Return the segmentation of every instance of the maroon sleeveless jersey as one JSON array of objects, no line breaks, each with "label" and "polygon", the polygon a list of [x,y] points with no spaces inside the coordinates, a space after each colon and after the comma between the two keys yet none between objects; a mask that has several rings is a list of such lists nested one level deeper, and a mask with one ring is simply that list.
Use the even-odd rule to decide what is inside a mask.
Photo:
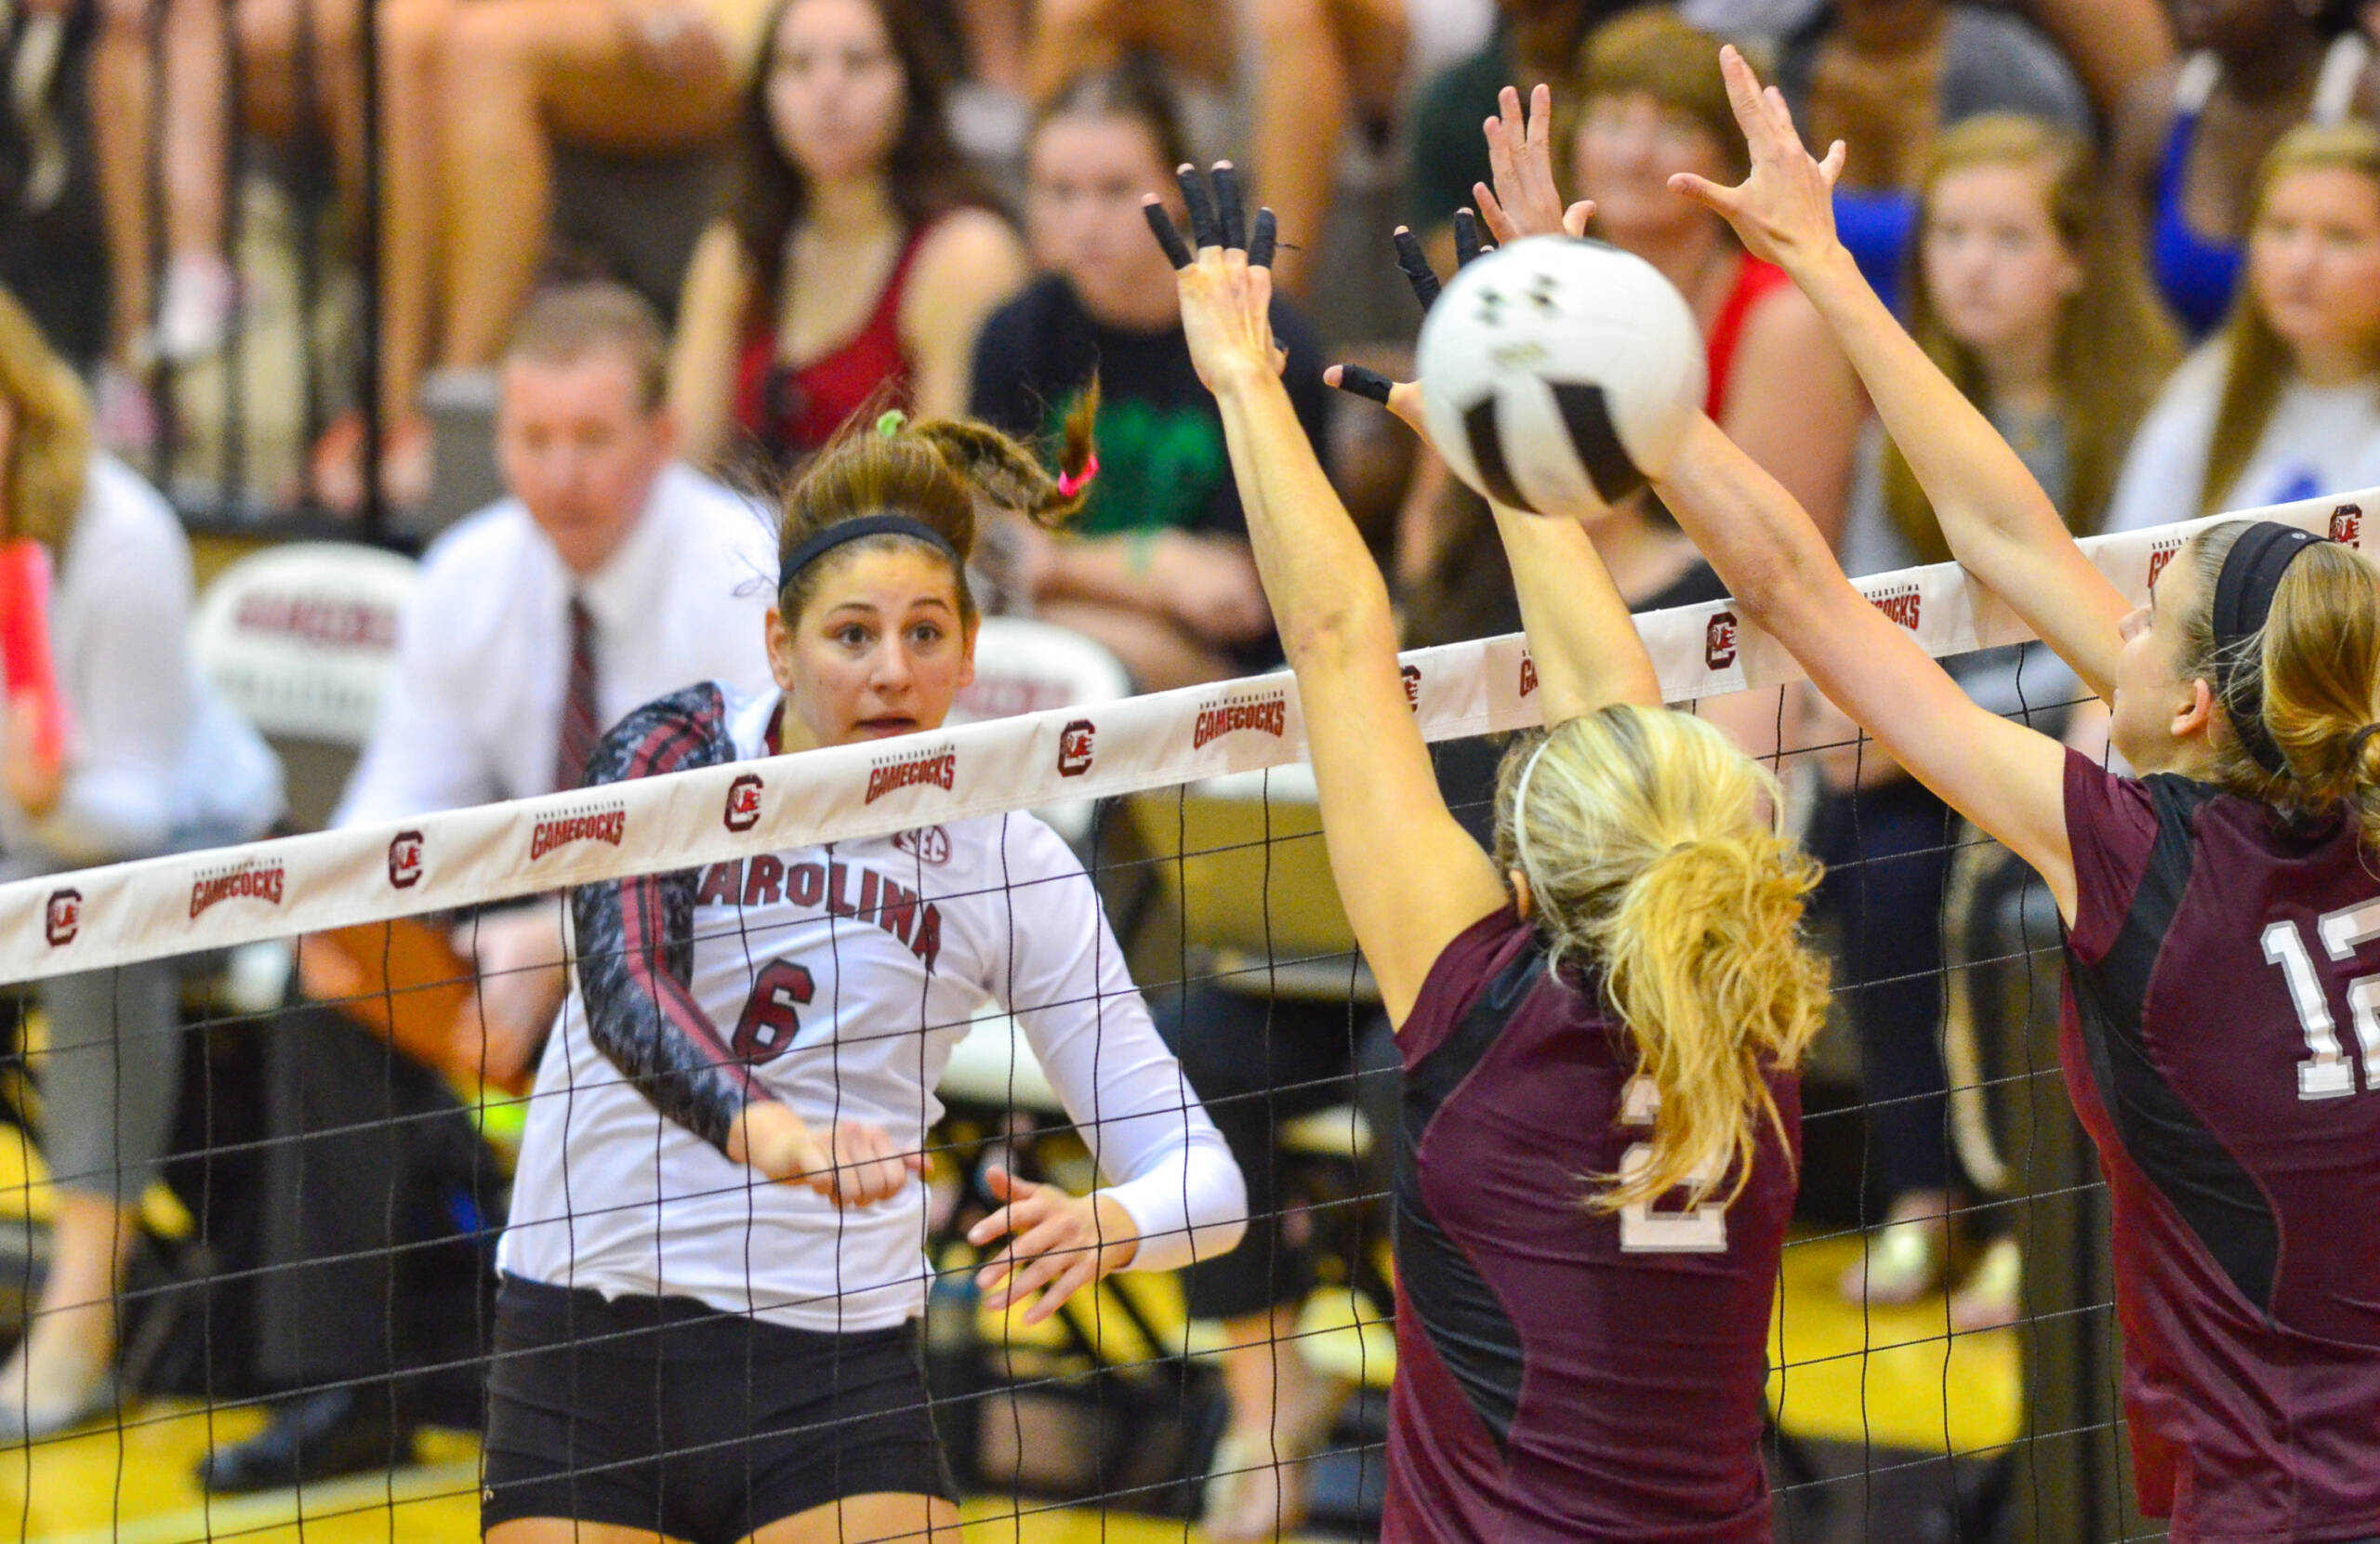
[{"label": "maroon sleeveless jersey", "polygon": [[[1635,1207],[1619,1216],[1587,1207],[1595,1176],[1620,1173],[1649,1131],[1655,1103],[1625,1031],[1591,985],[1551,976],[1536,932],[1507,908],[1464,930],[1435,960],[1398,1039],[1407,1072],[1395,1180],[1398,1369],[1392,1392],[1382,1542],[1646,1540],[1725,1544],[1770,1538],[1770,1504],[1760,1454],[1766,1341],[1798,1155],[1765,1130],[1748,1185],[1730,1206]],[[1769,1086],[1797,1149],[1800,1115],[1797,1081],[1773,1075]]]},{"label": "maroon sleeveless jersey", "polygon": [[2380,873],[2344,818],[2292,827],[2266,806],[2174,775],[2122,779],[2070,755],[2065,777],[2066,817],[2077,878],[2060,1055],[2075,1107],[2097,1145],[2110,1194],[2117,1304],[2125,1341],[2125,1396],[2142,1510],[2170,1519],[2178,1541],[2347,1540],[2380,1534]]}]

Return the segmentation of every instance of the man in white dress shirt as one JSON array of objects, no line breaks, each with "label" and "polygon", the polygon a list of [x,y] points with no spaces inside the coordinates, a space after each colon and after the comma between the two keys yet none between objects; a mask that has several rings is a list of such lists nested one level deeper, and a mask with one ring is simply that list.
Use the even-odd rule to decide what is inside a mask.
[{"label": "man in white dress shirt", "polygon": [[[776,562],[774,523],[758,506],[673,459],[675,430],[662,399],[667,344],[650,307],[618,285],[556,290],[531,306],[501,366],[496,453],[509,496],[450,528],[426,553],[373,733],[333,823],[364,824],[574,787],[601,732],[644,702],[701,680],[721,680],[759,692],[769,682],[762,631]],[[390,1323],[406,1258],[390,1254],[424,1232],[420,1219],[474,1214],[495,1171],[446,1080],[333,1011],[289,1013],[273,1047],[271,1216],[258,1307],[259,1372],[269,1385],[294,1392],[261,1435],[209,1458],[201,1478],[216,1493],[273,1488],[408,1461],[416,1390],[396,1384],[399,1368],[473,1355],[471,1341],[406,1347],[407,1326]],[[463,1021],[484,1031],[489,1080],[502,1085],[531,1066],[564,993],[559,905],[549,899],[465,921],[455,941],[476,966],[481,990]],[[357,967],[311,942],[303,953],[308,996],[335,1000],[364,984]]]}]

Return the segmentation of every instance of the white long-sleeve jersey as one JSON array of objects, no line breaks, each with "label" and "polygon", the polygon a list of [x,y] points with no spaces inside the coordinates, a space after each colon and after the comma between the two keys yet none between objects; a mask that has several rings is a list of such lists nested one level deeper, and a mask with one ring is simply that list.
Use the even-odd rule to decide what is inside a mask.
[{"label": "white long-sleeve jersey", "polygon": [[[499,1262],[508,1273],[551,1285],[695,1300],[800,1327],[840,1332],[889,1327],[921,1313],[927,1287],[925,1188],[918,1181],[873,1208],[840,1210],[805,1188],[772,1183],[719,1150],[736,1114],[752,1099],[782,1100],[817,1130],[843,1118],[881,1125],[903,1151],[920,1151],[942,1108],[932,1091],[972,1016],[988,1003],[1012,1012],[1141,1238],[1133,1268],[1168,1269],[1231,1248],[1245,1226],[1246,1193],[1236,1166],[1153,1025],[1086,872],[1053,831],[1019,812],[586,888],[573,893],[577,982],[540,1065]],[[590,769],[590,784],[762,756],[774,698],[734,700],[712,682],[648,704],[608,734]],[[554,824],[601,836],[602,794],[590,785],[588,814]]]}]

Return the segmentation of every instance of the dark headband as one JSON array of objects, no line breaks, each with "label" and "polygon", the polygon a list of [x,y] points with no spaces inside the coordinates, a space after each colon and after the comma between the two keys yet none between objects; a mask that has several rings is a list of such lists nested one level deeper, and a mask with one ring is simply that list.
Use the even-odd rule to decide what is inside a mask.
[{"label": "dark headband", "polygon": [[2209,617],[2215,648],[2216,688],[2234,732],[2251,757],[2268,772],[2277,776],[2286,771],[2286,759],[2262,719],[2262,658],[2251,656],[2245,645],[2265,627],[2278,586],[2293,561],[2307,548],[2326,539],[2291,526],[2270,521],[2257,521],[2241,533],[2227,553],[2216,584]]},{"label": "dark headband", "polygon": [[943,534],[913,517],[892,514],[878,514],[835,522],[810,535],[785,556],[780,568],[779,590],[781,594],[805,568],[829,551],[849,542],[881,534],[899,535],[924,542],[948,556],[955,566],[963,567],[963,561],[953,545]]}]

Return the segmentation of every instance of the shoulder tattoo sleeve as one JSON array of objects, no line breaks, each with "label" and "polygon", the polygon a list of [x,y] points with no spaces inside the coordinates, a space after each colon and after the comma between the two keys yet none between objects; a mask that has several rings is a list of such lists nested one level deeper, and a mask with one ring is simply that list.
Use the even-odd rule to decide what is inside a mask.
[{"label": "shoulder tattoo sleeve", "polygon": [[[698,875],[690,869],[576,887],[570,897],[577,947],[577,977],[592,1043],[665,1115],[722,1150],[736,1115],[752,1100],[769,1098],[693,994],[693,920]],[[719,688],[706,682],[670,694],[638,708],[603,737],[588,764],[588,785],[727,763],[735,756]]]}]

